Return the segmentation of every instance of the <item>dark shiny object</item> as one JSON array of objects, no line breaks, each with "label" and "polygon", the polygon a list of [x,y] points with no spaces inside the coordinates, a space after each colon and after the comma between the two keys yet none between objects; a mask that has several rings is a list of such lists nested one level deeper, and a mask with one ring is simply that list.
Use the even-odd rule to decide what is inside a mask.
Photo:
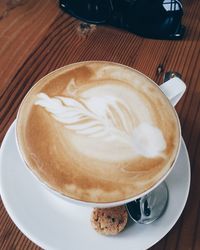
[{"label": "dark shiny object", "polygon": [[120,28],[125,29],[138,35],[149,38],[160,39],[180,39],[184,36],[185,27],[181,25],[181,20],[183,13],[182,6],[179,0],[107,0],[60,0],[60,5],[61,9],[82,20],[89,23],[98,24],[111,25]]},{"label": "dark shiny object", "polygon": [[126,204],[126,207],[128,211],[130,218],[134,220],[136,222],[140,224],[149,224],[153,222],[159,218],[163,215],[167,207],[169,194],[167,186],[165,182],[164,182],[160,184],[160,185],[150,192],[142,197],[135,200],[131,202]]}]

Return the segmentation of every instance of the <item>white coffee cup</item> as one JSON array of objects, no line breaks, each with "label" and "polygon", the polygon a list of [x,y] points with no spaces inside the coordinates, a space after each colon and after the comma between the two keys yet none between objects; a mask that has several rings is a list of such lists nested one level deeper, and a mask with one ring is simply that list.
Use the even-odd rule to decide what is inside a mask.
[{"label": "white coffee cup", "polygon": [[[152,186],[147,190],[146,191],[127,199],[123,199],[119,201],[109,202],[90,202],[72,198],[59,192],[52,188],[40,179],[38,178],[39,182],[43,184],[46,187],[54,194],[55,194],[64,199],[67,201],[73,202],[80,205],[83,205],[95,207],[110,207],[125,204],[138,198],[139,198],[148,193],[158,186],[161,182],[165,180],[165,179],[171,171],[176,163],[179,154],[181,142],[181,129],[180,125],[176,111],[174,111],[177,117],[178,123],[178,127],[180,136],[180,140],[178,144],[179,145],[173,163],[167,172],[160,178],[158,182]],[[181,98],[185,91],[186,87],[186,86],[182,80],[176,77],[174,77],[160,86],[160,91],[162,91],[168,98],[172,109],[174,110],[174,106],[176,105]],[[26,162],[20,148],[19,141],[17,137],[17,131],[16,133],[16,139],[19,151],[20,154],[24,162]],[[17,118],[17,121],[19,117],[19,112]],[[158,88],[155,82],[156,88]],[[129,69],[131,68],[126,67]],[[146,76],[143,77],[147,78]],[[36,176],[35,173],[34,176]]]}]

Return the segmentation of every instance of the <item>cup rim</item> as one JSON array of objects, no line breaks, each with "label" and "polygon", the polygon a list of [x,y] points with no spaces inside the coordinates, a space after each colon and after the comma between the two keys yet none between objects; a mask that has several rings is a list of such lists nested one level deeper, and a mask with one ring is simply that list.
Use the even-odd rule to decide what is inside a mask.
[{"label": "cup rim", "polygon": [[[40,184],[53,194],[65,200],[73,203],[79,205],[84,206],[104,208],[117,206],[124,205],[145,195],[150,192],[162,183],[166,178],[172,170],[178,158],[181,146],[181,130],[180,121],[177,113],[174,107],[170,101],[157,84],[150,78],[140,71],[123,64],[114,62],[97,60],[90,60],[88,61],[82,61],[74,63],[71,63],[50,72],[41,78],[35,83],[33,85],[25,95],[19,106],[17,113],[15,125],[15,138],[18,151],[21,159],[26,166],[29,171],[36,179]],[[36,174],[26,161],[23,156],[22,150],[20,146],[19,141],[17,129],[18,121],[19,114],[25,100],[29,94],[36,85],[41,84],[42,80],[43,80],[58,71],[61,71],[62,69],[66,69],[75,65],[80,65],[86,63],[100,63],[111,64],[121,66],[127,68],[132,71],[134,71],[141,75],[145,78],[149,80],[159,90],[163,97],[168,103],[171,107],[175,115],[177,122],[179,134],[179,138],[177,150],[172,164],[162,177],[153,185],[148,189],[141,193],[132,197],[117,201],[109,202],[93,202],[85,201],[68,196],[63,194],[52,188],[49,184],[44,182],[40,176]]]}]

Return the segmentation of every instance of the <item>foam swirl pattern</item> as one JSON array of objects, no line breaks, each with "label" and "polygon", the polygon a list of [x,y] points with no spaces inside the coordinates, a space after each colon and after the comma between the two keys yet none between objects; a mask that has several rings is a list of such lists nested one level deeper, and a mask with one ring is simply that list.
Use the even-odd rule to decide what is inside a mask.
[{"label": "foam swirl pattern", "polygon": [[154,84],[147,78],[138,72],[117,64],[107,63],[88,62],[68,66],[52,73],[43,78],[33,87],[24,100],[19,111],[17,125],[17,138],[21,152],[28,166],[42,181],[55,190],[67,196],[80,200],[92,202],[111,202],[126,199],[144,192],[155,184],[170,168],[174,160],[178,147],[180,138],[177,118],[168,101]]}]

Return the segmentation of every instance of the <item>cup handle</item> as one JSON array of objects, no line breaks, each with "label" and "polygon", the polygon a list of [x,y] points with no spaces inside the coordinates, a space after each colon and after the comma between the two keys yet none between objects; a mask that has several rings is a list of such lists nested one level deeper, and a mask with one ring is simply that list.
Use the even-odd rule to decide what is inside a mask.
[{"label": "cup handle", "polygon": [[175,106],[179,101],[183,95],[186,89],[186,86],[184,82],[178,77],[174,77],[169,80],[165,82],[161,85],[160,86],[161,91],[167,96],[173,106]]}]

